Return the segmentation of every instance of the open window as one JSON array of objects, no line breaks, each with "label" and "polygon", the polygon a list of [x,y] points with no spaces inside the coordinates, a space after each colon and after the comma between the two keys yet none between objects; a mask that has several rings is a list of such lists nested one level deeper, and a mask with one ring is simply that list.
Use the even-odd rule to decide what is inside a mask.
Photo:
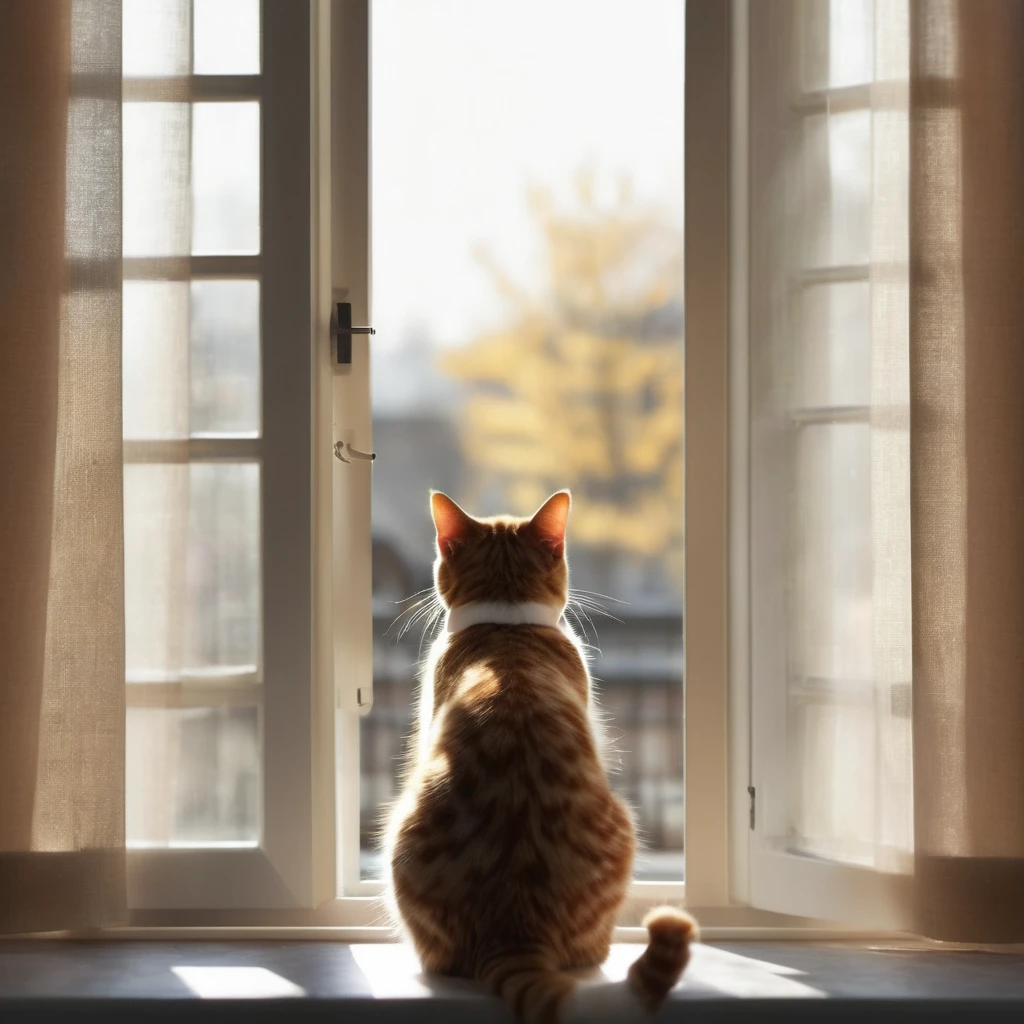
[{"label": "open window", "polygon": [[750,897],[766,909],[878,926],[907,927],[912,844],[909,589],[910,568],[907,184],[909,35],[906,3],[841,2],[749,5],[749,83],[745,146],[749,154],[749,394],[752,807]]},{"label": "open window", "polygon": [[310,31],[306,6],[247,0],[125,0],[123,9],[124,315],[123,324],[127,683],[127,829],[130,904],[135,908],[284,908],[312,903],[310,448]]},{"label": "open window", "polygon": [[527,513],[560,486],[573,489],[569,561],[576,595],[568,621],[593,647],[595,685],[619,753],[612,784],[635,808],[643,844],[635,876],[653,896],[681,898],[684,875],[683,652],[683,177],[685,4],[673,0],[637,5],[614,3],[365,3],[333,7],[336,65],[332,95],[335,164],[332,299],[351,302],[353,323],[373,325],[376,334],[351,338],[351,363],[340,367],[332,354],[334,441],[357,454],[334,463],[336,672],[340,703],[339,833],[340,891],[347,895],[378,892],[382,870],[376,849],[381,814],[395,797],[413,711],[416,668],[439,623],[426,599],[435,551],[426,495],[432,486],[448,491],[476,514]]},{"label": "open window", "polygon": [[[131,902],[135,911],[194,911],[191,922],[374,924],[382,869],[373,847],[381,813],[395,794],[423,634],[412,596],[430,586],[429,487],[448,489],[475,513],[528,512],[552,489],[573,488],[570,554],[580,631],[596,646],[593,676],[623,762],[612,783],[636,809],[642,842],[628,921],[651,901],[678,900],[698,909],[738,904],[818,918],[902,925],[909,791],[888,785],[887,760],[909,756],[909,651],[886,643],[878,624],[910,610],[876,570],[872,536],[906,528],[904,495],[872,481],[905,479],[906,395],[899,390],[898,338],[887,347],[870,328],[873,303],[900,302],[900,215],[870,202],[883,146],[906,146],[898,3],[757,4],[675,0],[539,3],[240,0],[125,0],[124,91],[124,398],[128,661],[128,828]],[[345,321],[377,332],[344,334]]]}]

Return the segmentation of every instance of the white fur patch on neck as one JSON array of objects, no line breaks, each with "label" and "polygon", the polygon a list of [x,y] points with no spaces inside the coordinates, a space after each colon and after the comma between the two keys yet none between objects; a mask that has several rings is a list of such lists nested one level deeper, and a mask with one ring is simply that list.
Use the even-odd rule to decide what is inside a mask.
[{"label": "white fur patch on neck", "polygon": [[446,631],[451,635],[472,626],[480,624],[515,625],[533,625],[559,628],[563,607],[536,602],[513,603],[505,602],[475,602],[450,609],[447,614]]}]

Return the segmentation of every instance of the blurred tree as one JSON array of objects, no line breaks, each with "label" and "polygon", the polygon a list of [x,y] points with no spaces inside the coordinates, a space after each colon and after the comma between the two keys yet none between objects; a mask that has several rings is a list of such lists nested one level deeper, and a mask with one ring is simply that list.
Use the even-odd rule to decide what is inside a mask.
[{"label": "blurred tree", "polygon": [[572,543],[663,561],[677,582],[681,579],[683,515],[683,369],[682,234],[678,226],[636,205],[624,181],[613,204],[598,204],[589,175],[577,181],[578,209],[571,213],[557,212],[547,192],[534,190],[529,203],[539,223],[547,254],[548,284],[545,294],[528,294],[511,281],[487,252],[477,253],[511,309],[507,324],[439,357],[442,370],[469,388],[462,410],[462,448],[476,485],[466,501],[497,492],[511,510],[524,514],[536,507],[552,490],[568,486],[573,493]]}]

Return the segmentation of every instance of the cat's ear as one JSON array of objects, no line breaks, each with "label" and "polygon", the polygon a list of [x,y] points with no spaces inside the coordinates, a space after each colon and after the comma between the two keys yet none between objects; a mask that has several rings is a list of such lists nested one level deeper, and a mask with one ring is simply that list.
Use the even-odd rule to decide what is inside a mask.
[{"label": "cat's ear", "polygon": [[528,531],[540,544],[549,549],[557,559],[563,556],[566,529],[571,503],[571,496],[569,490],[562,490],[549,497],[533,516],[528,525]]},{"label": "cat's ear", "polygon": [[437,546],[444,557],[450,557],[458,545],[464,541],[473,531],[477,525],[475,520],[461,509],[459,505],[446,495],[435,490],[431,494],[431,512],[437,535]]}]

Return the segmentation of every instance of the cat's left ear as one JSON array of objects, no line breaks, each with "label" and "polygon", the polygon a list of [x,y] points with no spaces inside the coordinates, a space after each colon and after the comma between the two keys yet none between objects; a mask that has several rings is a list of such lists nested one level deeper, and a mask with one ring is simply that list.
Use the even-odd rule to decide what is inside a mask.
[{"label": "cat's left ear", "polygon": [[436,529],[438,547],[443,556],[450,557],[458,546],[473,532],[477,525],[475,520],[470,516],[454,501],[442,492],[434,491],[430,494],[432,518]]},{"label": "cat's left ear", "polygon": [[528,531],[540,544],[549,549],[556,558],[563,557],[566,528],[571,505],[571,496],[569,490],[562,490],[549,497],[533,516],[528,526]]}]

